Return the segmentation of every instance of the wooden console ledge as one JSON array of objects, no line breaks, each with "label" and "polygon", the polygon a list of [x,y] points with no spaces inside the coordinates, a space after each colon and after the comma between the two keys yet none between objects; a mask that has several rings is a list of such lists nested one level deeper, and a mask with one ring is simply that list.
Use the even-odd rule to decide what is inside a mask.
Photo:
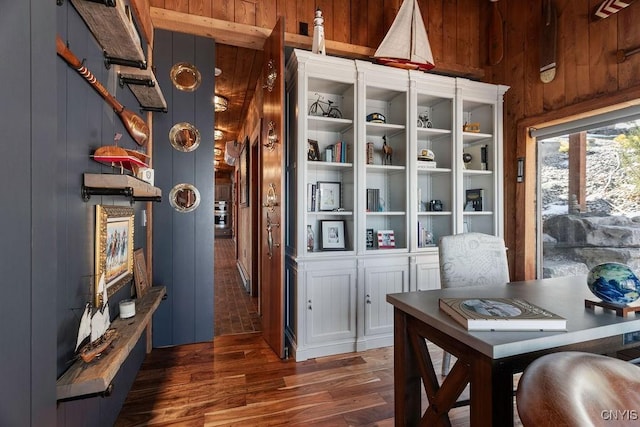
[{"label": "wooden console ledge", "polygon": [[155,286],[148,289],[147,293],[140,299],[136,299],[136,313],[134,317],[127,319],[118,318],[112,322],[111,327],[117,329],[119,335],[107,353],[96,360],[88,364],[79,359],[57,380],[57,400],[71,399],[86,395],[93,395],[102,393],[108,390],[113,379],[138,341],[146,327],[151,322],[153,314],[158,307],[166,292],[166,286]]}]

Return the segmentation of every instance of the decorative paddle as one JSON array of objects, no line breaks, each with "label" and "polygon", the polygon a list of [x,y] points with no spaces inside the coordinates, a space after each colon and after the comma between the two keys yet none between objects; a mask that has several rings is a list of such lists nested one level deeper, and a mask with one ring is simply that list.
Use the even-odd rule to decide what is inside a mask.
[{"label": "decorative paddle", "polygon": [[119,117],[128,132],[137,144],[141,146],[147,143],[150,133],[149,127],[143,119],[131,111],[127,109],[112,96],[96,78],[68,48],[61,38],[57,35],[56,44],[57,54],[63,58],[66,62],[88,81],[90,85],[94,88],[113,109]]},{"label": "decorative paddle", "polygon": [[498,5],[498,0],[490,0],[491,4],[491,8],[489,20],[489,30],[488,34],[489,38],[489,65],[497,65],[503,58],[504,53],[503,30],[503,21]]},{"label": "decorative paddle", "polygon": [[556,72],[556,57],[557,35],[557,13],[553,0],[544,0],[541,33],[540,69],[540,78],[543,83],[549,83],[555,78]]}]

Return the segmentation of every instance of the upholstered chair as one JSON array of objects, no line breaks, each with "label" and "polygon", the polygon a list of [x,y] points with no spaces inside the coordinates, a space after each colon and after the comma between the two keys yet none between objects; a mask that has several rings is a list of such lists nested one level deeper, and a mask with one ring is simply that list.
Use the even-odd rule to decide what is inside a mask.
[{"label": "upholstered chair", "polygon": [[[509,281],[509,270],[504,241],[501,237],[475,232],[466,233],[441,237],[439,241],[440,284],[442,288],[465,287],[485,285],[503,285]],[[442,369],[442,376],[448,375],[450,360],[450,354],[446,352],[443,354]]]},{"label": "upholstered chair", "polygon": [[559,352],[543,356],[535,360],[526,368],[519,381],[516,396],[516,404],[519,417],[524,427],[554,426],[580,427],[593,426],[640,426],[640,367],[628,362],[610,357],[582,352]]}]

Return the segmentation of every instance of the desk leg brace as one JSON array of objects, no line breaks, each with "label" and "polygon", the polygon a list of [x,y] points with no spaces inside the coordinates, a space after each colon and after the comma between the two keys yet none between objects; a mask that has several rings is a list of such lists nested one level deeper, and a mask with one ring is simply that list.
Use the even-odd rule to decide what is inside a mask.
[{"label": "desk leg brace", "polygon": [[428,348],[421,323],[410,320],[408,322],[408,332],[415,359],[418,365],[429,404],[422,418],[421,424],[431,426],[450,426],[450,421],[447,413],[455,406],[456,402],[470,381],[470,367],[466,361],[459,358],[441,385],[439,384]]}]

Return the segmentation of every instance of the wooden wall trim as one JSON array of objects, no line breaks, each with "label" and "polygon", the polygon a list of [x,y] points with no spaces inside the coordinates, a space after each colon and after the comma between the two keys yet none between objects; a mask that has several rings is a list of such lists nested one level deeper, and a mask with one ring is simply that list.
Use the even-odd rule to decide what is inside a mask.
[{"label": "wooden wall trim", "polygon": [[131,0],[130,4],[131,4],[134,14],[136,17],[144,37],[149,45],[153,47],[153,26],[151,18],[149,11],[150,7],[149,0]]},{"label": "wooden wall trim", "polygon": [[536,139],[529,136],[529,130],[533,128],[542,129],[550,126],[610,112],[640,104],[640,85],[611,94],[597,97],[538,115],[524,118],[517,123],[517,144],[516,157],[525,157],[525,177],[524,182],[515,184],[516,209],[515,222],[515,252],[512,261],[514,268],[514,280],[527,280],[536,278],[537,272],[537,253],[536,249],[537,239],[536,215],[532,215],[536,208],[536,182],[537,178]]},{"label": "wooden wall trim", "polygon": [[[178,32],[215,39],[219,43],[258,50],[262,50],[265,41],[271,30],[266,28],[186,13],[151,6],[150,13],[154,28]],[[365,46],[330,40],[326,40],[326,49],[328,54],[353,58],[371,58],[376,49]],[[485,73],[483,69],[437,61],[433,73],[478,79],[482,79]],[[310,50],[312,45],[312,37],[285,32],[285,46],[301,48]]]}]

